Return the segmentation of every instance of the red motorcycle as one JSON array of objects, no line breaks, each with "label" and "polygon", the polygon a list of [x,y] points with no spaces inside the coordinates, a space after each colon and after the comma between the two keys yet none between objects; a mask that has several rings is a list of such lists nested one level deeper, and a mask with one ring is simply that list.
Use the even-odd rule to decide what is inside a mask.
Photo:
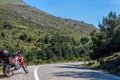
[{"label": "red motorcycle", "polygon": [[[21,54],[23,53],[21,51],[17,51],[16,54],[13,55],[8,57],[2,58],[0,58],[1,65],[2,63],[3,65],[3,72],[5,76],[9,77],[13,75],[14,74],[13,71],[16,70],[20,69],[22,67],[25,72],[25,73],[29,73],[28,72],[27,64],[26,64],[23,56]],[[9,59],[12,59],[11,62],[12,60],[12,64],[11,65]]]}]

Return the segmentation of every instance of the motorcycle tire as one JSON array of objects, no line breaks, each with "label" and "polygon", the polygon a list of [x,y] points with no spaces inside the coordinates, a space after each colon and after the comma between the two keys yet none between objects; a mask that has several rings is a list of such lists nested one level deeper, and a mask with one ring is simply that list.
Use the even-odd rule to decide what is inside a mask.
[{"label": "motorcycle tire", "polygon": [[22,67],[25,72],[26,73],[30,72],[29,71],[26,64],[24,64],[26,63],[22,64]]},{"label": "motorcycle tire", "polygon": [[13,75],[13,71],[11,71],[11,66],[9,65],[4,65],[3,68],[3,72],[6,77],[11,77]]}]

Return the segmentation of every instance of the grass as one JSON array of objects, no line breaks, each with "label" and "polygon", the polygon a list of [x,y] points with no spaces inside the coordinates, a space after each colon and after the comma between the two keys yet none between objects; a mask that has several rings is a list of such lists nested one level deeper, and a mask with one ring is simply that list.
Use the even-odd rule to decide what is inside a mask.
[{"label": "grass", "polygon": [[99,62],[98,63],[94,63],[94,61],[89,62],[88,66],[93,69],[97,70],[101,70],[112,74],[119,75],[120,77],[120,69],[118,68],[120,65],[120,61],[119,63],[120,57],[120,52],[116,53],[115,53],[112,55],[99,59]]},{"label": "grass", "polygon": [[2,73],[3,67],[1,65],[0,68],[0,76]]},{"label": "grass", "polygon": [[91,68],[89,69],[94,69],[98,66],[100,65],[100,64],[93,60],[91,60],[87,63],[89,64],[85,63],[87,64],[81,64],[80,67]]}]

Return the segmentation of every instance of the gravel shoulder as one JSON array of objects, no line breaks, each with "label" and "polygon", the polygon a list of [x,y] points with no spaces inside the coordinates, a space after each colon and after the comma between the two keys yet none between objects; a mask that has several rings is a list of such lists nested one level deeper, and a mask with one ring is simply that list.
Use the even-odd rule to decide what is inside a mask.
[{"label": "gravel shoulder", "polygon": [[0,80],[34,80],[34,70],[36,66],[29,66],[28,69],[29,69],[29,73],[27,75],[22,68],[20,70],[14,71],[14,75],[11,77],[6,77],[2,74],[4,73],[0,73]]}]

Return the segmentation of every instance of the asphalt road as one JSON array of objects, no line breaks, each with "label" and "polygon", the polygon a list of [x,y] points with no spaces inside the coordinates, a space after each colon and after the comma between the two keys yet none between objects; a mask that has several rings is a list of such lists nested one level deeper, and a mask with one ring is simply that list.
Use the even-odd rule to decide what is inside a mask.
[{"label": "asphalt road", "polygon": [[30,73],[26,74],[25,73],[22,69],[17,71],[15,71],[15,75],[14,75],[11,77],[6,77],[8,78],[4,77],[1,73],[0,76],[0,80],[120,80],[120,77],[107,74],[106,74],[102,72],[92,70],[84,68],[81,68],[76,65],[78,65],[81,63],[60,63],[58,64],[47,64],[43,65],[29,66],[29,72]]}]

